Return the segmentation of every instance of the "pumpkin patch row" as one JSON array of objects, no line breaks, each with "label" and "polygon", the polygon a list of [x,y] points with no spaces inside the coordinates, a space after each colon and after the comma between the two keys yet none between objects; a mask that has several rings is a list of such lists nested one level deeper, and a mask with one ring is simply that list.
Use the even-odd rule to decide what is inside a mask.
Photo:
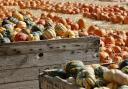
[{"label": "pumpkin patch row", "polygon": [[[20,7],[22,9],[30,8],[35,9],[41,9],[46,11],[55,12],[71,14],[81,14],[79,13],[83,14],[83,16],[94,19],[99,20],[108,21],[113,23],[128,24],[128,10],[123,7],[117,6],[119,5],[111,6],[101,6],[92,4],[78,3],[77,2],[73,3],[68,2],[64,3],[52,3],[49,1],[31,1],[31,0],[27,2],[23,1],[17,1],[17,3]],[[12,2],[11,0],[10,2]]]},{"label": "pumpkin patch row", "polygon": [[[50,73],[50,76],[55,77],[57,76],[61,78],[66,80],[68,82],[72,84],[75,84],[86,89],[127,89],[128,87],[128,60],[126,60],[122,62],[118,65],[114,64],[109,64],[108,67],[106,67],[102,65],[97,64],[85,65],[84,64],[82,61],[75,60],[71,60],[73,61],[68,62],[63,69],[59,69],[55,71],[52,73]],[[109,67],[112,65],[116,65],[117,66]]]}]

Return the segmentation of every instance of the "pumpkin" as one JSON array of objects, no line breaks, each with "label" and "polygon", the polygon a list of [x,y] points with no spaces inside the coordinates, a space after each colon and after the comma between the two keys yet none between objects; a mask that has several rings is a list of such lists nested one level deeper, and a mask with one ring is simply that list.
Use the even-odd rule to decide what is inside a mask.
[{"label": "pumpkin", "polygon": [[86,23],[84,19],[79,19],[77,23],[78,23],[79,27],[79,29],[83,29],[86,28]]},{"label": "pumpkin", "polygon": [[51,27],[54,28],[54,24],[52,20],[50,19],[51,20],[46,20],[46,22],[44,26],[46,29],[51,28]]},{"label": "pumpkin", "polygon": [[85,66],[82,61],[77,60],[73,60],[69,62],[65,65],[65,71],[68,77],[69,76],[70,77],[71,76],[72,77],[76,77],[78,72],[84,69]]},{"label": "pumpkin", "polygon": [[10,43],[11,42],[9,38],[7,37],[2,37],[4,38],[0,39],[0,43]]},{"label": "pumpkin", "polygon": [[118,88],[118,84],[114,83],[110,83],[106,86],[110,89],[117,89]]},{"label": "pumpkin", "polygon": [[89,33],[87,34],[93,35],[95,30],[100,28],[96,27],[97,26],[90,26],[87,31]]},{"label": "pumpkin", "polygon": [[128,85],[123,85],[118,88],[119,89],[128,89]]},{"label": "pumpkin", "polygon": [[21,28],[22,29],[27,28],[27,26],[25,22],[21,21],[19,21],[16,25],[17,28]]},{"label": "pumpkin", "polygon": [[119,65],[119,69],[121,69],[126,66],[128,66],[128,60],[126,60],[122,61]]},{"label": "pumpkin", "polygon": [[19,20],[17,18],[13,17],[9,17],[8,20],[15,24],[17,24]]},{"label": "pumpkin", "polygon": [[28,35],[22,32],[20,32],[16,34],[14,40],[15,41],[27,41],[28,39]]},{"label": "pumpkin", "polygon": [[108,68],[103,66],[100,66],[94,69],[95,75],[97,78],[103,78],[104,73],[109,70]]},{"label": "pumpkin", "polygon": [[95,85],[95,81],[92,76],[93,75],[89,75],[91,74],[86,70],[84,70],[80,71],[77,75],[76,80],[76,84],[77,84],[82,87],[85,87],[86,89],[90,89],[94,87]]},{"label": "pumpkin", "polygon": [[55,32],[56,32],[58,36],[64,36],[65,34],[68,30],[63,24],[59,23],[57,24],[56,24],[55,28]]},{"label": "pumpkin", "polygon": [[12,16],[16,18],[21,21],[25,20],[24,19],[24,16],[17,11],[14,11],[12,14]]},{"label": "pumpkin", "polygon": [[64,37],[69,38],[73,38],[77,37],[75,33],[73,32],[75,31],[69,30],[67,32],[66,30]]},{"label": "pumpkin", "polygon": [[114,82],[120,85],[128,85],[128,75],[117,69],[112,69],[110,70],[105,72],[103,76],[105,81],[110,82]]},{"label": "pumpkin", "polygon": [[56,33],[54,29],[50,28],[45,30],[44,29],[42,36],[43,38],[47,39],[51,39],[56,37]]},{"label": "pumpkin", "polygon": [[122,68],[121,71],[127,74],[128,74],[128,66],[126,66]]},{"label": "pumpkin", "polygon": [[115,39],[111,36],[107,37],[105,37],[104,42],[106,44],[115,44]]}]

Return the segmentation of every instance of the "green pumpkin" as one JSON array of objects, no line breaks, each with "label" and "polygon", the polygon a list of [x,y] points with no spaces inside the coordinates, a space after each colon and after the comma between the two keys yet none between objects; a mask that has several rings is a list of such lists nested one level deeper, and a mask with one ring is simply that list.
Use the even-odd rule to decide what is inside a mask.
[{"label": "green pumpkin", "polygon": [[128,66],[126,66],[122,68],[121,71],[127,74],[128,74]]},{"label": "green pumpkin", "polygon": [[94,71],[97,78],[103,78],[104,71],[105,72],[108,70],[110,70],[106,67],[100,66],[96,68],[95,67]]},{"label": "green pumpkin", "polygon": [[0,38],[0,43],[10,43],[11,42],[9,38],[5,37],[4,36],[1,40]]},{"label": "green pumpkin", "polygon": [[76,80],[76,84],[82,87],[85,87],[86,89],[90,89],[94,87],[95,85],[95,80],[93,76],[86,70],[84,70],[80,71],[77,75]]},{"label": "green pumpkin", "polygon": [[122,85],[124,86],[121,86],[117,89],[128,89],[128,85]]},{"label": "green pumpkin", "polygon": [[73,60],[69,62],[65,65],[65,71],[69,77],[76,77],[79,71],[83,70],[85,66],[82,61],[77,60]]}]

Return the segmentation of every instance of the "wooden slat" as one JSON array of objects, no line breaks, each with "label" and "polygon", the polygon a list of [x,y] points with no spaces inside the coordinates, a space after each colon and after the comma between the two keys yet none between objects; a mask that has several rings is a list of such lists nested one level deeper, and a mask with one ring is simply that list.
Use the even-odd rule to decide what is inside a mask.
[{"label": "wooden slat", "polygon": [[0,85],[0,89],[39,89],[39,85],[38,80],[34,80],[32,81],[27,81],[14,83],[4,84]]}]

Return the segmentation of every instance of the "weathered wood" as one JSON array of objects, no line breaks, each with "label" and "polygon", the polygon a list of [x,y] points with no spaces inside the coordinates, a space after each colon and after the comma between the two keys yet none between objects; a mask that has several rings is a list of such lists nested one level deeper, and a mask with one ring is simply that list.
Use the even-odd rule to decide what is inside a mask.
[{"label": "weathered wood", "polygon": [[[13,43],[2,45],[0,47],[0,89],[1,89],[1,86],[3,87],[2,89],[4,89],[3,85],[12,83],[16,82],[31,81],[36,80],[38,79],[39,71],[39,70],[41,71],[48,68],[58,67],[58,65],[60,66],[70,60],[80,60],[85,61],[85,64],[96,63],[98,63],[99,62],[97,57],[96,57],[99,50],[99,38],[91,37],[86,37],[84,38],[72,39],[68,39],[47,41],[33,42]],[[14,85],[13,86],[20,87],[20,82],[18,86]],[[11,89],[15,89],[15,88],[11,88]],[[16,88],[16,89],[20,89],[18,88]],[[13,85],[9,85],[11,86]],[[30,86],[29,84],[28,86]],[[8,89],[7,87],[6,89]],[[22,87],[22,84],[21,85]]]},{"label": "weathered wood", "polygon": [[39,85],[38,80],[34,80],[32,81],[17,82],[15,83],[4,84],[0,85],[0,89],[39,89]]}]

